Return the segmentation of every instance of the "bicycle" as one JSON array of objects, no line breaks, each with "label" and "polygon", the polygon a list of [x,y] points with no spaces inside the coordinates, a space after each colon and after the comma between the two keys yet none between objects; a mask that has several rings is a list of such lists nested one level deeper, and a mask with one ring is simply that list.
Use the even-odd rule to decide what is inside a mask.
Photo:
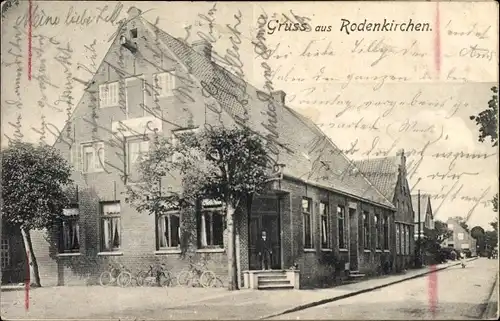
[{"label": "bicycle", "polygon": [[122,265],[118,268],[109,263],[108,270],[101,273],[99,280],[101,286],[108,286],[114,284],[124,287],[128,286],[131,282],[132,278],[132,274],[126,270],[124,266]]},{"label": "bicycle", "polygon": [[139,271],[136,277],[138,287],[139,286],[151,285],[149,286],[156,285],[163,287],[168,286],[172,286],[174,282],[174,278],[171,273],[171,272],[167,270],[164,264],[160,264],[162,265],[156,266],[150,265],[147,271]]},{"label": "bicycle", "polygon": [[217,285],[221,281],[217,277],[213,271],[206,269],[206,263],[199,263],[197,264],[189,263],[189,268],[183,270],[178,274],[177,279],[178,284],[182,286],[193,286],[200,285],[205,288],[210,287]]}]

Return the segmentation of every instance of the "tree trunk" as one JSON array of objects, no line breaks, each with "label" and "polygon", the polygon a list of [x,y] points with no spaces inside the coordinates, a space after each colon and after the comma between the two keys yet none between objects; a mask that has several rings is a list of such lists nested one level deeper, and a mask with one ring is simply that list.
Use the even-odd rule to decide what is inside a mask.
[{"label": "tree trunk", "polygon": [[227,218],[228,240],[227,256],[228,258],[228,278],[229,276],[228,288],[230,291],[238,289],[237,279],[236,256],[236,236],[234,222],[234,216],[235,210],[233,206],[227,203]]},{"label": "tree trunk", "polygon": [[29,230],[21,229],[26,250],[27,250],[28,266],[30,274],[30,285],[36,287],[41,287],[41,285],[38,267],[37,261],[33,251],[33,246]]}]

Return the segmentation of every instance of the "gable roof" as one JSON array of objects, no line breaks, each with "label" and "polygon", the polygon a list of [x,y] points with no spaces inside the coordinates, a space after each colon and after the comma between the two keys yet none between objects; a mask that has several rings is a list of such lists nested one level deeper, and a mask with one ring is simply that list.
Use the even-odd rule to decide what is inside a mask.
[{"label": "gable roof", "polygon": [[[422,223],[425,222],[428,207],[430,204],[430,196],[426,194],[421,194],[420,197],[420,220]],[[411,195],[412,203],[413,207],[415,210],[415,223],[418,223],[418,195]]]},{"label": "gable roof", "polygon": [[392,156],[390,157],[386,157],[366,159],[354,161],[357,168],[364,174],[367,179],[371,181],[376,188],[388,199],[392,201],[394,200],[395,192],[399,175],[399,166],[400,158],[397,156]]}]

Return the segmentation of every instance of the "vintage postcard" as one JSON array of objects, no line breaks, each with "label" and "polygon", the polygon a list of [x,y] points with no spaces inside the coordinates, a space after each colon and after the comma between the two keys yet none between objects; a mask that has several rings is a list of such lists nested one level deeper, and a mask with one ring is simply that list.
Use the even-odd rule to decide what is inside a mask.
[{"label": "vintage postcard", "polygon": [[494,1],[372,1],[232,2],[64,1],[10,0],[2,2],[1,43],[1,319],[122,319],[143,320],[188,319],[496,319],[498,308],[498,3]]}]

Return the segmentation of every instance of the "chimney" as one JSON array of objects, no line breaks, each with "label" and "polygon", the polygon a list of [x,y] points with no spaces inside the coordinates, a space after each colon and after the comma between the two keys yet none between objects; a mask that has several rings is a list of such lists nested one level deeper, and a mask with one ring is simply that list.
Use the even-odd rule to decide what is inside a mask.
[{"label": "chimney", "polygon": [[128,18],[131,19],[135,18],[141,14],[142,12],[141,10],[133,6],[132,7],[131,6],[127,12],[128,14]]},{"label": "chimney", "polygon": [[191,45],[192,49],[204,56],[208,59],[211,60],[212,52],[212,44],[207,41],[203,39],[199,39],[201,40],[194,41]]},{"label": "chimney", "polygon": [[276,90],[278,91],[273,91],[271,94],[274,99],[275,100],[279,102],[283,105],[285,105],[285,100],[286,94],[285,92],[281,90]]}]

